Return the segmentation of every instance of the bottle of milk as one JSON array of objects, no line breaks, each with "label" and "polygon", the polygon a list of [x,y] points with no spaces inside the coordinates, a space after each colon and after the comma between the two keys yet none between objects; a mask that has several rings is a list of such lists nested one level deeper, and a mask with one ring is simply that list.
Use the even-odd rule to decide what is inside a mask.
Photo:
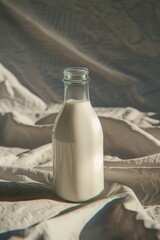
[{"label": "bottle of milk", "polygon": [[89,77],[87,68],[74,67],[64,69],[64,104],[56,119],[54,124],[52,137],[54,161],[53,168],[54,182],[53,180],[54,190],[56,195],[68,201],[77,202],[86,201],[93,198],[98,195],[103,191],[104,187],[103,157],[103,134],[101,125],[99,120],[91,105],[89,97]]}]

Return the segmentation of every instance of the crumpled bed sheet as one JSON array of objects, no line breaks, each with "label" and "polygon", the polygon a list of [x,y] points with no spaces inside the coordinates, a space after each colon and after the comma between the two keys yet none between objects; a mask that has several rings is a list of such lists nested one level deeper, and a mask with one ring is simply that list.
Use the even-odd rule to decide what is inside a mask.
[{"label": "crumpled bed sheet", "polygon": [[160,171],[160,122],[154,119],[154,113],[144,113],[130,107],[124,108],[95,108],[101,122],[104,134],[104,159],[105,189],[103,194],[95,200],[85,203],[70,203],[62,200],[55,196],[52,181],[54,173],[52,168],[53,162],[53,157],[51,139],[51,133],[55,117],[61,106],[57,104],[46,105],[43,101],[21,85],[15,77],[2,65],[0,65],[0,159],[0,239],[9,239],[21,237],[24,239],[54,239],[58,240],[81,239],[85,239],[89,240],[100,239],[118,240],[125,239],[151,240],[160,239],[160,179],[159,175]]}]

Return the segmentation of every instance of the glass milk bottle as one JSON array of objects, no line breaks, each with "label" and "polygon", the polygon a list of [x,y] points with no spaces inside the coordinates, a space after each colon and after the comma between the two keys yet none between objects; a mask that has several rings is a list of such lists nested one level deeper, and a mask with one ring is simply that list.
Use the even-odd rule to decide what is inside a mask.
[{"label": "glass milk bottle", "polygon": [[57,196],[66,200],[76,202],[86,201],[93,198],[98,195],[103,191],[104,185],[103,158],[103,134],[101,125],[99,120],[91,105],[89,97],[89,81],[88,70],[87,68],[74,67],[64,69],[64,104],[56,119],[54,124],[52,137],[54,161],[53,167],[54,181],[53,179],[54,190]]}]

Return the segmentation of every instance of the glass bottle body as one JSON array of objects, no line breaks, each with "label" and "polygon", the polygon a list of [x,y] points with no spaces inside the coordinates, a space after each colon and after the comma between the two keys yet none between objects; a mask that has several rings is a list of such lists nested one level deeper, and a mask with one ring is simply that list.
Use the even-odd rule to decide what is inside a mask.
[{"label": "glass bottle body", "polygon": [[96,196],[102,192],[104,187],[103,162],[103,132],[98,118],[92,107],[89,99],[88,80],[87,76],[88,72],[87,69],[72,68],[74,69],[65,69],[70,73],[71,71],[71,79],[64,78],[65,88],[65,94],[63,107],[58,115],[54,125],[52,138],[54,159],[54,192],[60,197],[66,200],[76,202],[86,201]]}]

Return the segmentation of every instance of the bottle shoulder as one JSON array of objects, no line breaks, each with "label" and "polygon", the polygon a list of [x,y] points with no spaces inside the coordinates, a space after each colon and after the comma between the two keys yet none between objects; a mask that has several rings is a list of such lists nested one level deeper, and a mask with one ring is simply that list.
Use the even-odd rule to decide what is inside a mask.
[{"label": "bottle shoulder", "polygon": [[63,140],[70,138],[71,141],[94,141],[97,139],[95,138],[102,139],[103,137],[102,128],[99,120],[93,108],[90,103],[91,102],[68,102],[63,105],[63,106],[59,114],[55,123],[54,133],[55,137],[61,139],[65,139]]}]

